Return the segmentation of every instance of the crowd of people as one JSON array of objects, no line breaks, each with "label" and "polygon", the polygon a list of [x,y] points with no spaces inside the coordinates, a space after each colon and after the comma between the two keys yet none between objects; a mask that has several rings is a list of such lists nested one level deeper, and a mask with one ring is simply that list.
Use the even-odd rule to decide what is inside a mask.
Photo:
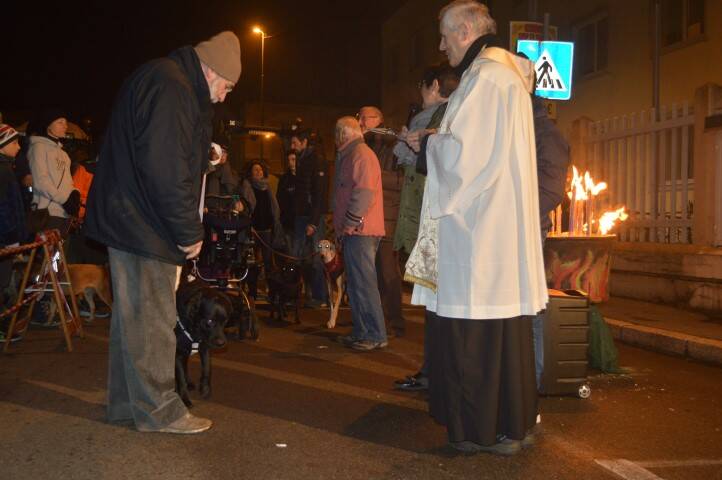
[{"label": "crowd of people", "polygon": [[[395,383],[403,391],[429,390],[430,415],[447,427],[450,444],[459,451],[511,454],[532,443],[537,417],[537,389],[543,366],[543,312],[548,299],[542,252],[548,213],[561,202],[569,159],[568,147],[534,93],[534,64],[501,48],[488,8],[473,0],[455,0],[439,12],[440,48],[449,62],[426,67],[418,84],[421,107],[398,132],[387,128],[380,108],[362,105],[357,115],[339,118],[335,130],[335,177],[329,180],[327,164],[315,150],[309,130],[293,131],[283,173],[273,193],[266,164],[253,160],[241,178],[230,166],[226,144],[211,150],[211,104],[222,102],[241,76],[240,44],[235,34],[226,31],[193,47],[183,47],[136,70],[124,84],[113,109],[92,181],[85,169],[76,181],[71,160],[61,147],[67,119],[60,111],[47,111],[27,143],[28,173],[11,163],[19,149],[14,128],[0,124],[1,246],[28,240],[25,217],[47,209],[46,227],[68,232],[69,219],[85,215],[84,236],[107,247],[115,300],[110,331],[108,421],[133,423],[139,431],[195,433],[210,429],[212,421],[191,415],[174,391],[175,294],[182,264],[200,253],[205,233],[198,212],[198,196],[237,196],[260,240],[261,263],[267,271],[273,268],[273,251],[285,243],[288,255],[302,260],[306,305],[319,307],[329,301],[321,261],[312,255],[318,242],[328,236],[324,215],[332,210],[333,240],[343,255],[352,320],[352,332],[337,339],[355,352],[384,349],[391,337],[405,335],[406,325],[402,309],[402,280],[413,283],[412,303],[425,307],[424,362],[418,372]],[[249,275],[249,295],[259,296],[259,268]],[[32,210],[22,199],[22,186],[32,185]]]}]

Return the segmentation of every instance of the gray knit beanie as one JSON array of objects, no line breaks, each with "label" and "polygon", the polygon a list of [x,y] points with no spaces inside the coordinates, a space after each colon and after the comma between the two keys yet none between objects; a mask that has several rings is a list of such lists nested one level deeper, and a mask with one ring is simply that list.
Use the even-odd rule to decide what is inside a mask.
[{"label": "gray knit beanie", "polygon": [[200,43],[194,47],[197,54],[201,61],[226,80],[237,83],[240,77],[242,69],[241,62],[241,52],[239,39],[233,32],[225,31],[214,36],[208,40]]}]

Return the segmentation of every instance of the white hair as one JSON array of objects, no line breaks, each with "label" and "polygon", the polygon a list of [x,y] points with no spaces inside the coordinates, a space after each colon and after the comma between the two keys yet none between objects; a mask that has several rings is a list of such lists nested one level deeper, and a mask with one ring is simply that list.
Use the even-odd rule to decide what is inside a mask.
[{"label": "white hair", "polygon": [[350,116],[346,116],[338,119],[335,130],[335,136],[338,145],[342,144],[351,139],[364,136],[358,121],[356,118]]},{"label": "white hair", "polygon": [[453,30],[457,28],[461,23],[465,22],[469,23],[473,31],[478,35],[495,34],[497,30],[495,20],[490,16],[488,7],[484,4],[480,3],[475,0],[455,0],[442,8],[439,14],[439,20],[446,23],[449,28]]}]

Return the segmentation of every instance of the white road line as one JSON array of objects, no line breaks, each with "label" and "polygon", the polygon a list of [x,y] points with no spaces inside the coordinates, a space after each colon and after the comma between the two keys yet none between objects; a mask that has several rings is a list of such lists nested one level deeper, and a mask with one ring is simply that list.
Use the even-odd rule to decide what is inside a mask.
[{"label": "white road line", "polygon": [[609,471],[626,480],[663,480],[663,479],[635,463],[625,459],[618,459],[616,460],[595,460],[596,463]]},{"label": "white road line", "polygon": [[65,386],[47,382],[36,380],[23,380],[22,382],[36,386],[68,396],[79,399],[84,402],[104,406],[106,403],[107,390],[84,391],[70,388]]},{"label": "white road line", "polygon": [[722,460],[692,459],[694,460],[681,460],[677,461],[675,460],[667,461],[663,460],[655,461],[634,462],[638,465],[645,468],[668,468],[691,467],[698,467],[722,465]]}]

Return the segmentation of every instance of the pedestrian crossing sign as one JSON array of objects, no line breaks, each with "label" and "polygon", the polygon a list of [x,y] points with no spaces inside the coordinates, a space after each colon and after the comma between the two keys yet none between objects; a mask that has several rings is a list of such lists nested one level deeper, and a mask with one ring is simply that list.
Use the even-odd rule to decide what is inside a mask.
[{"label": "pedestrian crossing sign", "polygon": [[540,42],[535,40],[519,40],[517,46],[517,52],[525,54],[535,65],[536,75],[536,95],[544,98],[556,100],[567,100],[571,99],[574,44],[570,42],[544,41]]}]

